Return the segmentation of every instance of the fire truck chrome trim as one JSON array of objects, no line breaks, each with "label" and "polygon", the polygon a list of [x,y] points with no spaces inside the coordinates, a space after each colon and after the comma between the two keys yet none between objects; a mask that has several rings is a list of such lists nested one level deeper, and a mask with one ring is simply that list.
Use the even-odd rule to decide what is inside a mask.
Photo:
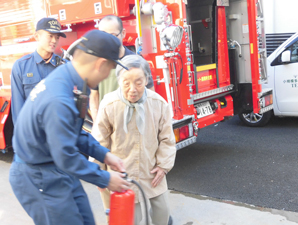
[{"label": "fire truck chrome trim", "polygon": [[219,88],[205,92],[200,93],[193,95],[193,100],[196,100],[202,98],[211,96],[217,94],[228,91],[232,90],[234,86],[232,83],[231,85],[224,87]]},{"label": "fire truck chrome trim", "polygon": [[176,150],[179,150],[183,148],[192,144],[196,143],[196,141],[197,137],[195,136],[193,137],[192,137],[176,144]]},{"label": "fire truck chrome trim", "polygon": [[195,117],[192,115],[190,116],[184,116],[184,118],[180,120],[178,120],[172,119],[172,125],[174,125],[181,122],[191,119],[191,120]]},{"label": "fire truck chrome trim", "polygon": [[273,105],[268,105],[270,106],[265,107],[261,109],[260,109],[259,113],[262,114],[269,111],[273,109]]}]

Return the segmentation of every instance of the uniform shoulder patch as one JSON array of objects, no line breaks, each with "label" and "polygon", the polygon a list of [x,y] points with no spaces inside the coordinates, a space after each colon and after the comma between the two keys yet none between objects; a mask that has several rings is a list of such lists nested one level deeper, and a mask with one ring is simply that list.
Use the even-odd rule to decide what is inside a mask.
[{"label": "uniform shoulder patch", "polygon": [[33,101],[34,101],[37,96],[37,94],[38,94],[43,91],[46,90],[46,87],[44,83],[45,81],[44,79],[40,81],[33,89],[30,93],[30,100]]}]

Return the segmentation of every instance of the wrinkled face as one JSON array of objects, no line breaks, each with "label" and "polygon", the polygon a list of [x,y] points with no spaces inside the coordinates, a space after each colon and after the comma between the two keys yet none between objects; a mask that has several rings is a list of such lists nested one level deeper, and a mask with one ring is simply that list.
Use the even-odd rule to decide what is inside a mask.
[{"label": "wrinkled face", "polygon": [[137,68],[133,68],[128,71],[121,71],[121,73],[119,81],[119,86],[121,87],[122,93],[125,99],[127,99],[129,102],[134,103],[138,101],[142,96],[144,92],[146,84],[147,84],[147,80],[144,73],[141,69]]},{"label": "wrinkled face", "polygon": [[39,30],[36,34],[36,39],[38,42],[38,48],[43,51],[50,52],[48,53],[53,53],[55,49],[59,42],[60,35],[58,34],[51,33],[47,31],[43,30]]}]

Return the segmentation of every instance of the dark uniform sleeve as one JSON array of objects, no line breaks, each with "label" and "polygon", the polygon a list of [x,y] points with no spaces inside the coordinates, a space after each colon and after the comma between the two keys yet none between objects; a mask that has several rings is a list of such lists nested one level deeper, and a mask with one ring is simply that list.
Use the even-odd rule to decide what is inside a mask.
[{"label": "dark uniform sleeve", "polygon": [[42,116],[42,122],[44,125],[44,129],[48,146],[49,144],[50,153],[56,165],[62,170],[74,176],[103,188],[108,186],[110,178],[109,172],[100,169],[100,167],[96,164],[88,161],[83,155],[78,152],[81,151],[101,161],[103,161],[108,150],[100,145],[91,135],[80,131],[81,128],[76,121],[78,118],[75,111],[73,110],[72,99],[66,100],[63,101],[61,100],[52,101],[45,109]]},{"label": "dark uniform sleeve", "polygon": [[148,85],[147,83],[146,88],[148,88],[148,89],[153,87],[154,85],[153,79],[151,75],[148,79]]},{"label": "dark uniform sleeve", "polygon": [[11,76],[11,108],[12,118],[14,125],[16,122],[16,120],[19,113],[24,104],[25,100],[25,93],[23,87],[21,70],[20,69],[18,61],[13,65]]},{"label": "dark uniform sleeve", "polygon": [[[106,152],[110,151],[108,149],[100,145],[98,141],[95,140],[93,136],[83,130],[82,129],[77,143],[77,147],[80,149],[78,150],[94,158],[103,163],[104,163],[104,157],[106,153]],[[100,149],[104,151],[105,153],[103,156],[102,151],[98,151],[98,149]]]}]

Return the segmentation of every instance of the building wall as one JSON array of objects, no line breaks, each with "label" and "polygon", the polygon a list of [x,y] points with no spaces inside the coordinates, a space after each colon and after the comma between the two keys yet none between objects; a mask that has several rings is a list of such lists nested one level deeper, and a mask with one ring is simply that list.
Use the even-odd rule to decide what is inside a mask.
[{"label": "building wall", "polygon": [[265,21],[265,33],[293,33],[298,32],[298,0],[263,0],[264,13]]}]

